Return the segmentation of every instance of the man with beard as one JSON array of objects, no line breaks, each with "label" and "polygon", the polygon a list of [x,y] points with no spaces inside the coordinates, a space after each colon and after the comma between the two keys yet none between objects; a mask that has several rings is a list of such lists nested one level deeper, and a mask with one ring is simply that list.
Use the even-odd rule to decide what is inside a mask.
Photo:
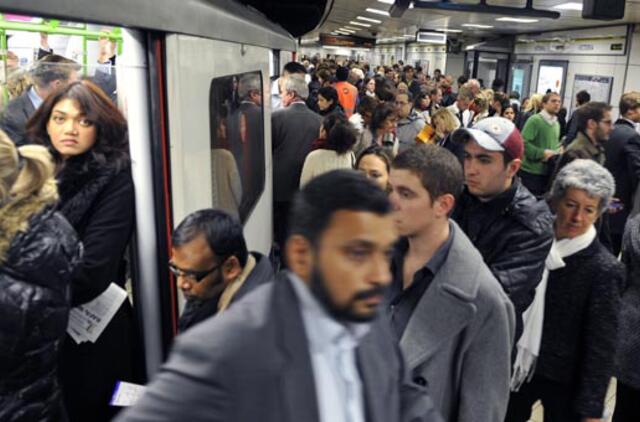
[{"label": "man with beard", "polygon": [[190,214],[178,225],[172,236],[172,255],[169,267],[176,278],[178,286],[185,296],[186,304],[178,323],[179,331],[182,332],[206,319],[226,310],[229,306],[254,289],[272,280],[273,271],[268,258],[257,252],[248,252],[241,224],[222,210],[204,209]]},{"label": "man with beard", "polygon": [[603,145],[608,139],[612,129],[611,105],[601,102],[590,102],[581,107],[577,112],[578,133],[575,139],[567,146],[567,151],[576,150],[581,150],[587,153],[590,158],[604,166],[606,159],[606,153]]},{"label": "man with beard", "polygon": [[396,247],[392,262],[393,281],[391,286],[389,312],[392,326],[416,384],[427,385],[437,407],[448,422],[503,421],[509,396],[510,356],[514,338],[514,312],[512,304],[474,246],[457,224],[448,217],[463,186],[463,173],[458,159],[446,149],[433,145],[413,146],[399,154],[393,162],[390,177],[392,189],[390,196],[396,229],[402,237]]},{"label": "man with beard", "polygon": [[354,422],[441,421],[422,387],[408,383],[399,351],[394,343],[385,319],[376,318],[386,287],[390,283],[389,258],[395,239],[389,202],[386,193],[355,171],[337,170],[314,178],[297,194],[292,209],[290,230],[285,249],[290,272],[283,272],[277,281],[256,289],[219,318],[211,318],[178,338],[168,361],[137,404],[122,416],[118,421],[172,421],[176,420],[234,422]]}]

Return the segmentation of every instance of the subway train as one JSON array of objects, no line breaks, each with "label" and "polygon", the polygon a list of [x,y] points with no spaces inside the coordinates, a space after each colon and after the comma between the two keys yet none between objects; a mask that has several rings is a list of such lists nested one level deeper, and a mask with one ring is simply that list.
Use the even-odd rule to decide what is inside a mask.
[{"label": "subway train", "polygon": [[[177,3],[169,0],[89,2],[83,1],[54,0],[46,1],[0,1],[3,18],[0,24],[7,33],[48,31],[50,41],[58,34],[82,36],[89,43],[96,43],[95,33],[89,29],[118,28],[117,79],[117,97],[119,106],[127,118],[135,187],[136,229],[130,244],[131,293],[144,341],[144,355],[147,375],[151,376],[162,362],[175,332],[181,298],[167,266],[170,250],[170,236],[174,226],[192,211],[217,205],[212,198],[212,185],[221,174],[216,174],[217,166],[212,166],[211,146],[216,137],[210,133],[215,114],[213,102],[232,92],[227,86],[239,83],[243,75],[251,75],[261,86],[264,106],[258,124],[263,147],[255,151],[238,150],[238,154],[252,154],[252,164],[258,169],[243,176],[252,178],[252,196],[245,201],[242,217],[246,239],[251,249],[269,254],[272,242],[271,139],[269,97],[271,78],[279,76],[281,65],[291,60],[296,48],[296,41],[288,32],[254,9],[232,1],[194,1]],[[77,58],[82,63],[87,45]],[[55,19],[53,26],[42,18]]]}]

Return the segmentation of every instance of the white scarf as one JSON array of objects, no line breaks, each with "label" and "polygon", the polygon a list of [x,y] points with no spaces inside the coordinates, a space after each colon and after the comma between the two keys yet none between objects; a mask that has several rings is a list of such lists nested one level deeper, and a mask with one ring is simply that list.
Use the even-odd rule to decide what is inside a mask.
[{"label": "white scarf", "polygon": [[535,366],[540,350],[542,336],[545,308],[545,298],[549,275],[550,271],[565,267],[563,259],[576,253],[588,247],[596,237],[596,230],[592,224],[585,233],[572,239],[554,240],[550,251],[546,259],[542,278],[536,289],[534,300],[523,314],[524,330],[517,344],[517,353],[510,387],[512,391],[518,391],[523,384],[531,380],[535,371]]},{"label": "white scarf", "polygon": [[556,115],[552,115],[545,110],[543,110],[539,112],[540,116],[550,125],[554,125],[558,120],[558,118]]}]

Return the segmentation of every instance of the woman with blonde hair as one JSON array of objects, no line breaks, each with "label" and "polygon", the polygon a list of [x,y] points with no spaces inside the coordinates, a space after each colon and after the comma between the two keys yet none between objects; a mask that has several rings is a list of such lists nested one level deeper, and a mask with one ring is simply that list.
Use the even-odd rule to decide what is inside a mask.
[{"label": "woman with blonde hair", "polygon": [[529,117],[541,111],[542,107],[542,100],[544,96],[543,94],[533,94],[529,99],[527,105],[523,109],[521,113],[517,116],[516,121],[516,125],[521,132],[525,124]]},{"label": "woman with blonde hair", "polygon": [[59,352],[65,336],[70,305],[70,287],[72,274],[79,261],[81,249],[74,230],[64,217],[53,209],[58,197],[54,175],[54,167],[46,147],[30,145],[17,148],[4,132],[0,132],[0,378],[3,382],[0,391],[0,421],[58,421],[66,419],[58,377]]},{"label": "woman with blonde hair", "polygon": [[455,155],[461,162],[463,161],[464,149],[462,144],[453,142],[450,135],[457,129],[460,127],[460,122],[448,108],[440,108],[433,113],[432,118],[432,124],[436,133],[437,145],[438,145],[447,149]]}]

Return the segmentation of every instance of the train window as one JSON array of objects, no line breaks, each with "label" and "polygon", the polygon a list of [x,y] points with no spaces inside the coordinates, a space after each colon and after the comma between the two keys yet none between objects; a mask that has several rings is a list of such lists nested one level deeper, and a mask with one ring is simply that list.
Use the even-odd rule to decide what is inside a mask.
[{"label": "train window", "polygon": [[265,177],[263,109],[263,89],[261,72],[258,71],[219,77],[212,80],[209,94],[209,104],[211,139],[212,183],[212,206],[224,210],[237,217],[244,223],[255,206],[264,189]]}]

